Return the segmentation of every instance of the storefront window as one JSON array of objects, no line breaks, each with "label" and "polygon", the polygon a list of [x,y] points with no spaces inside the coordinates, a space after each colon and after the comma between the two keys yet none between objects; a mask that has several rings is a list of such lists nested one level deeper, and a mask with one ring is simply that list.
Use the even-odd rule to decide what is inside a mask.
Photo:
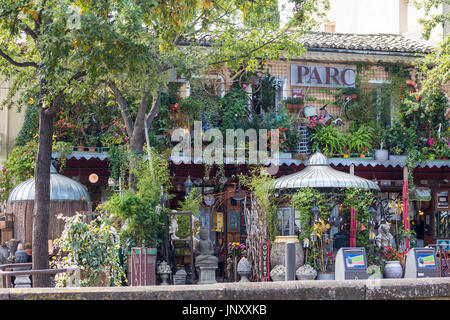
[{"label": "storefront window", "polygon": [[450,238],[450,220],[449,215],[450,217],[450,211],[436,211],[435,216],[435,237],[438,238]]}]

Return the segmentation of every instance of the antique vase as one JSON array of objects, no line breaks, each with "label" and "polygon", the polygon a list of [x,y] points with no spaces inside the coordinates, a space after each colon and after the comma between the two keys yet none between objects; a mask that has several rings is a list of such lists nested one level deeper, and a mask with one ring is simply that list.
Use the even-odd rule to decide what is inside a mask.
[{"label": "antique vase", "polygon": [[385,278],[402,278],[403,272],[402,265],[401,267],[400,261],[386,261],[385,263],[384,274]]}]

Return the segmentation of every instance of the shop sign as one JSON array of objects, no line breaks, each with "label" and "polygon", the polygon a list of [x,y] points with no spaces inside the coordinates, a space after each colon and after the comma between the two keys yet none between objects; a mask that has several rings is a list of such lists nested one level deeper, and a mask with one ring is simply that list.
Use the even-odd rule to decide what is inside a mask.
[{"label": "shop sign", "polygon": [[293,64],[291,67],[291,86],[302,86],[325,87],[355,87],[356,69],[352,68],[344,67],[320,66],[313,66],[297,65]]},{"label": "shop sign", "polygon": [[270,278],[270,269],[269,264],[270,266],[269,259],[269,242],[261,242],[261,246],[260,244],[261,250],[260,254],[261,256],[261,279],[264,280],[269,280]]},{"label": "shop sign", "polygon": [[438,192],[437,193],[437,209],[448,209],[449,207],[449,198],[448,191],[440,191]]}]

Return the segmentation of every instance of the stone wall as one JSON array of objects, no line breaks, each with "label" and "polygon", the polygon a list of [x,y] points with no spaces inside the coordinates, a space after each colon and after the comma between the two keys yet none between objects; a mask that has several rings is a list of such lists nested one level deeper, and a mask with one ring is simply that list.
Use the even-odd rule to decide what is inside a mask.
[{"label": "stone wall", "polygon": [[320,281],[316,280],[306,281],[273,282],[263,283],[220,283],[209,285],[152,286],[146,287],[61,288],[5,289],[0,289],[0,300],[375,300],[450,299],[450,278],[430,278],[426,279],[382,279],[377,282],[372,282],[364,280],[330,281]]}]

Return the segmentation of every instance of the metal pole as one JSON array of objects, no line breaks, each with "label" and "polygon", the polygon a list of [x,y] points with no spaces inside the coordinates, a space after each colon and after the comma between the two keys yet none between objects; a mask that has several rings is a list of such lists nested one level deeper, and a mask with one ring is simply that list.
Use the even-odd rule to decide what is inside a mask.
[{"label": "metal pole", "polygon": [[285,257],[285,271],[286,269],[285,276],[285,281],[290,281],[295,280],[295,268],[296,262],[295,247],[295,243],[293,242],[287,242],[286,244]]}]

